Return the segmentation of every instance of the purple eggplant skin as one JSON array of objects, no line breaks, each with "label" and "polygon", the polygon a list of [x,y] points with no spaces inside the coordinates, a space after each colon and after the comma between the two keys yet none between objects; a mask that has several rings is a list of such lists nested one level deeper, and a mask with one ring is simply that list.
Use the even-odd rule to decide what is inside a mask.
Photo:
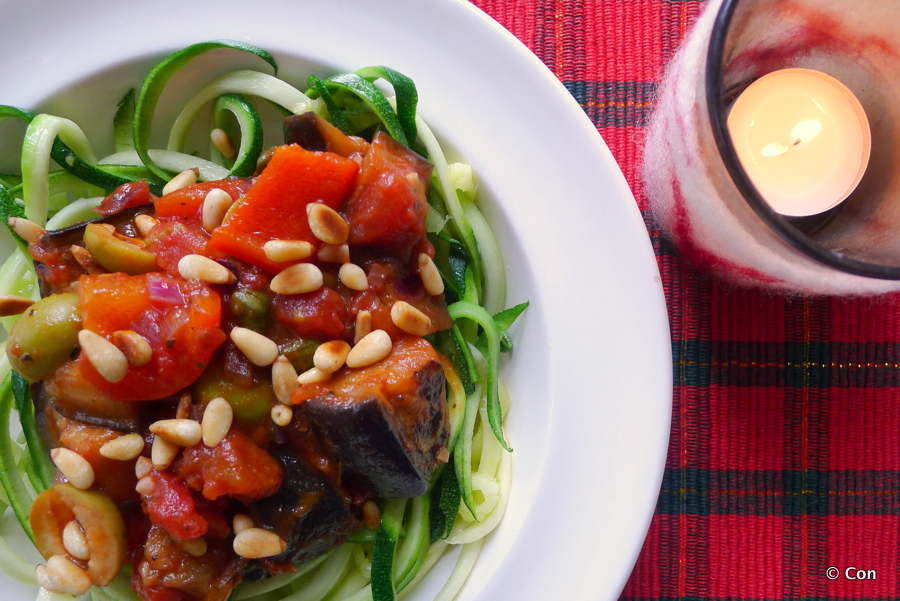
[{"label": "purple eggplant skin", "polygon": [[344,496],[327,483],[297,454],[287,446],[281,445],[268,450],[284,467],[284,478],[278,492],[274,495],[255,502],[249,507],[249,513],[254,522],[279,534],[287,543],[287,548],[282,554],[272,558],[276,562],[288,562],[296,564],[316,557],[343,543],[347,536],[359,529],[361,522],[351,509]]},{"label": "purple eggplant skin", "polygon": [[317,115],[312,112],[307,112],[299,115],[294,115],[287,117],[283,123],[283,128],[284,140],[286,144],[297,144],[307,150],[314,151],[327,151],[327,143],[319,127]]},{"label": "purple eggplant skin", "polygon": [[[368,385],[357,388],[336,383],[332,391],[307,400],[300,405],[312,427],[331,455],[340,461],[348,479],[358,480],[375,495],[382,498],[400,498],[417,496],[427,491],[431,479],[439,465],[439,450],[447,445],[449,433],[443,368],[433,350],[424,354],[409,344],[398,350],[393,351],[384,361],[388,364],[363,369],[370,371],[362,378],[397,377],[415,378],[408,388],[415,391],[414,395],[395,397],[385,394],[388,386]],[[392,360],[404,366],[398,369],[391,366]]]}]

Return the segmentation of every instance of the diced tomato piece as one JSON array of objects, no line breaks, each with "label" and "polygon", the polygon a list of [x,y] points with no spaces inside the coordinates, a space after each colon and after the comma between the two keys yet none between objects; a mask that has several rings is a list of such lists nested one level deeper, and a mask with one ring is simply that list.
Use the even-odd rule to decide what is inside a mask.
[{"label": "diced tomato piece", "polygon": [[181,478],[170,472],[154,470],[146,477],[150,477],[154,485],[151,493],[142,495],[142,499],[144,510],[154,525],[164,529],[176,539],[186,540],[200,538],[207,533],[209,525],[206,519],[196,511],[196,506],[190,490]]},{"label": "diced tomato piece", "polygon": [[216,447],[208,447],[202,444],[185,449],[174,469],[194,490],[201,490],[204,497],[214,500],[225,495],[234,496],[246,501],[270,496],[279,490],[283,476],[283,470],[280,464],[267,452],[261,448],[248,436],[233,428],[226,437]]},{"label": "diced tomato piece", "polygon": [[298,145],[276,147],[272,158],[256,182],[232,212],[225,223],[212,232],[211,246],[231,256],[264,268],[274,273],[283,269],[287,264],[270,261],[263,251],[264,242],[274,239],[283,239],[308,241],[318,247],[321,243],[313,236],[308,223],[306,207],[309,203],[320,202],[336,210],[350,191],[359,169],[355,161],[332,153],[307,151]]},{"label": "diced tomato piece", "polygon": [[178,265],[179,260],[189,254],[198,254],[212,258],[222,258],[222,254],[215,251],[208,246],[209,236],[198,221],[189,221],[171,220],[161,222],[152,229],[146,239],[146,249],[150,252],[156,254],[158,267],[175,276],[179,276]]},{"label": "diced tomato piece", "polygon": [[83,456],[92,466],[95,476],[93,487],[108,494],[117,504],[136,499],[135,487],[136,479],[133,465],[129,462],[117,461],[100,455],[100,449],[104,444],[121,436],[121,432],[103,427],[87,425],[77,421],[59,418],[65,424],[58,437],[61,445]]},{"label": "diced tomato piece", "polygon": [[221,315],[221,296],[208,285],[198,280],[185,280],[157,272],[135,276],[119,273],[81,276],[79,287],[79,300],[83,327],[111,340],[116,330],[134,330],[148,340],[152,349],[152,359],[144,366],[129,366],[124,379],[116,383],[109,382],[101,376],[83,353],[78,358],[80,370],[86,379],[116,400],[154,400],[173,395],[193,383],[208,365],[214,351],[226,338],[220,327]]},{"label": "diced tomato piece", "polygon": [[275,295],[272,302],[274,317],[287,325],[304,338],[327,340],[345,337],[348,327],[349,313],[346,304],[340,294],[331,288],[323,287],[313,292],[296,295]]},{"label": "diced tomato piece", "polygon": [[375,136],[364,158],[357,184],[341,211],[350,225],[350,243],[385,248],[401,255],[408,255],[412,249],[426,233],[425,220],[428,210],[426,195],[433,165],[383,132],[378,132]]},{"label": "diced tomato piece", "polygon": [[149,203],[152,197],[150,193],[148,184],[146,180],[141,180],[136,182],[129,182],[120,186],[109,195],[104,198],[96,209],[96,212],[102,216],[107,216],[118,213],[126,209],[144,205]]},{"label": "diced tomato piece", "polygon": [[188,220],[195,219],[199,221],[202,204],[206,196],[212,189],[217,188],[224,190],[235,200],[242,196],[253,184],[253,180],[245,178],[229,178],[227,179],[194,184],[170,193],[155,200],[154,205],[157,217],[162,218],[174,217]]}]

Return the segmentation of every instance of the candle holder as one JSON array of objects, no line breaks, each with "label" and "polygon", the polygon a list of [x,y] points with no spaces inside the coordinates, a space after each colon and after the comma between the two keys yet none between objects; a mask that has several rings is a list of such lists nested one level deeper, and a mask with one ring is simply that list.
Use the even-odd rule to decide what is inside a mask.
[{"label": "candle holder", "polygon": [[[879,0],[859,1],[849,11],[846,3],[833,0],[710,0],[670,65],[660,87],[645,146],[643,174],[651,209],[667,237],[674,241],[687,261],[705,268],[734,283],[792,294],[872,295],[900,290],[900,47],[895,41],[900,8]],[[793,217],[775,210],[756,187],[740,159],[728,123],[729,112],[743,92],[758,79],[785,69],[807,69],[839,80],[860,103],[871,127],[870,157],[863,157],[864,173],[853,191],[835,206],[815,215]],[[785,151],[801,141],[785,142]]]}]

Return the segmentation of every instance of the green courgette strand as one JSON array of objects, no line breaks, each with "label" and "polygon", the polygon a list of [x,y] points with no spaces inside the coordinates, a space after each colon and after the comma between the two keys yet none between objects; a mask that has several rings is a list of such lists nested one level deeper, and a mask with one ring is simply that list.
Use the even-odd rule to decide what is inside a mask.
[{"label": "green courgette strand", "polygon": [[38,483],[34,486],[39,493],[53,486],[56,470],[50,459],[38,432],[35,416],[35,410],[31,397],[29,383],[13,370],[11,383],[14,396],[15,406],[19,416],[28,451],[32,459]]},{"label": "green courgette strand", "polygon": [[131,88],[119,103],[113,120],[114,140],[114,147],[116,152],[122,152],[134,149],[133,125],[135,116],[136,97],[135,90]]},{"label": "green courgette strand", "polygon": [[277,73],[277,65],[273,57],[267,52],[254,46],[234,40],[220,40],[195,44],[169,55],[154,67],[145,79],[137,97],[133,127],[134,146],[143,163],[158,176],[167,181],[173,175],[158,167],[150,155],[150,138],[155,110],[162,93],[170,79],[194,58],[208,51],[218,49],[232,49],[255,55],[270,65]]},{"label": "green courgette strand", "polygon": [[429,514],[430,510],[430,496],[427,492],[411,500],[410,506],[409,517],[405,524],[405,538],[397,550],[393,568],[393,577],[396,591],[401,591],[413,580],[423,564],[430,542]]},{"label": "green courgette strand", "polygon": [[397,592],[394,579],[394,564],[396,551],[400,536],[407,499],[392,499],[385,502],[382,509],[381,522],[376,532],[372,555],[371,586],[373,601],[395,601]]},{"label": "green courgette strand", "polygon": [[418,138],[416,121],[418,94],[416,87],[412,79],[393,69],[383,66],[372,66],[357,70],[356,74],[372,82],[382,79],[390,83],[394,91],[397,117],[407,139],[411,144],[415,144]]},{"label": "green courgette strand", "polygon": [[35,541],[30,521],[30,511],[36,496],[27,488],[16,461],[17,450],[16,445],[11,436],[10,427],[11,423],[10,418],[15,402],[12,386],[12,373],[10,369],[8,360],[4,352],[0,362],[2,369],[8,371],[0,387],[0,482],[5,490],[11,506],[23,529],[31,540]]},{"label": "green courgette strand", "polygon": [[226,130],[228,126],[228,114],[232,115],[238,126],[240,143],[233,161],[223,156],[215,144],[211,143],[210,152],[213,161],[219,160],[224,165],[231,164],[229,176],[238,177],[248,177],[254,174],[257,167],[257,161],[263,150],[263,125],[258,112],[252,104],[240,94],[228,93],[217,98],[213,106],[213,126],[219,129]]}]

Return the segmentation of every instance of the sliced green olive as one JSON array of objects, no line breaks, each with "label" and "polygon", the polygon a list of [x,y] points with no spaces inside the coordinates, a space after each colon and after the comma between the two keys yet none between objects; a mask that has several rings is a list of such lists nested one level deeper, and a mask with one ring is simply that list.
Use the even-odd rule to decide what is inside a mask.
[{"label": "sliced green olive", "polygon": [[269,418],[271,407],[278,403],[270,378],[239,379],[228,371],[222,361],[214,361],[204,372],[193,386],[194,398],[201,404],[206,405],[215,398],[222,397],[231,404],[236,420],[250,424],[259,423]]},{"label": "sliced green olive", "polygon": [[81,328],[81,317],[78,307],[78,296],[75,292],[48,296],[33,304],[20,318],[11,330],[7,346],[7,354],[13,368],[29,381],[37,381],[46,378],[73,354],[78,345],[78,333]]},{"label": "sliced green olive", "polygon": [[137,275],[157,270],[156,255],[145,250],[135,243],[116,237],[114,233],[100,224],[92,223],[85,226],[84,239],[85,246],[96,262],[109,271],[114,272],[123,272],[130,275]]},{"label": "sliced green olive", "polygon": [[315,351],[321,343],[319,340],[299,338],[292,341],[285,345],[282,352],[287,358],[298,373],[302,373],[313,367],[313,358]]},{"label": "sliced green olive", "polygon": [[271,310],[271,301],[269,297],[264,291],[244,289],[239,289],[232,294],[229,301],[229,307],[241,326],[262,333],[267,329],[270,320]]},{"label": "sliced green olive", "polygon": [[86,572],[92,583],[98,586],[107,586],[120,571],[126,560],[127,545],[124,521],[115,503],[104,493],[94,490],[80,490],[68,483],[56,485],[40,494],[33,505],[30,518],[35,537],[35,544],[44,558],[61,555],[77,561],[66,549],[63,539],[63,531],[69,522],[76,521],[84,531],[89,557],[86,561]]}]

